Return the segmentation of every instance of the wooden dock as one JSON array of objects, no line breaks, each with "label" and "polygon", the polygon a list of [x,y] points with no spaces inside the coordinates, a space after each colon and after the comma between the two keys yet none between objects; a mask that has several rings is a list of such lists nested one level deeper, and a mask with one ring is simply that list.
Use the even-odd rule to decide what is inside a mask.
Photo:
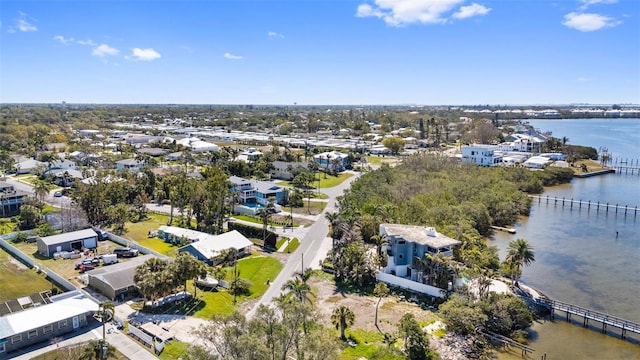
[{"label": "wooden dock", "polygon": [[495,226],[491,226],[492,229],[501,231],[511,233],[509,234],[514,234],[516,233],[516,229],[514,228],[510,228]]},{"label": "wooden dock", "polygon": [[607,203],[593,202],[589,200],[578,200],[554,197],[535,195],[529,195],[530,198],[537,199],[538,204],[544,203],[549,204],[551,203],[555,206],[569,207],[571,209],[575,208],[580,209],[584,208],[590,211],[590,210],[594,209],[597,213],[601,212],[605,214],[612,213],[618,214],[618,213],[626,215],[632,213],[635,218],[638,213],[638,206],[632,207],[627,205],[621,206],[618,204],[611,204]]},{"label": "wooden dock", "polygon": [[554,316],[555,311],[560,311],[565,312],[567,321],[570,321],[572,315],[578,316],[582,318],[584,327],[588,327],[589,322],[590,320],[598,322],[602,324],[602,333],[607,333],[607,328],[609,326],[621,329],[621,338],[625,339],[628,330],[639,335],[640,333],[640,323],[624,319],[611,315],[571,304],[546,298],[539,298],[535,300],[536,304],[550,309],[552,319]]},{"label": "wooden dock", "polygon": [[481,331],[477,331],[484,336],[489,340],[499,343],[505,346],[512,346],[517,348],[521,350],[521,354],[524,358],[529,352],[534,352],[534,349],[523,344],[517,342],[512,339],[493,332],[487,331]]}]

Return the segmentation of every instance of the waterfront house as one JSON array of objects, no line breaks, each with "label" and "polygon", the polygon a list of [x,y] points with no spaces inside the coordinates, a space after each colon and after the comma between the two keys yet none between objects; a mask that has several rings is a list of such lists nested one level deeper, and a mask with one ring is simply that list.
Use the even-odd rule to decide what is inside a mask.
[{"label": "waterfront house", "polygon": [[93,322],[93,314],[99,310],[99,305],[87,297],[78,290],[53,296],[49,298],[51,302],[6,315],[0,317],[0,358],[4,358],[2,353],[9,353],[31,345],[50,340],[76,330]]},{"label": "waterfront house", "polygon": [[502,163],[503,158],[503,154],[498,150],[498,146],[482,144],[473,144],[473,145],[462,146],[462,161],[466,163],[470,163],[481,166],[496,166]]},{"label": "waterfront house", "polygon": [[[438,232],[432,227],[386,223],[379,226],[379,234],[387,239],[388,244],[386,250],[388,257],[387,265],[377,273],[377,279],[391,285],[405,288],[441,298],[450,285],[445,288],[432,285],[425,283],[432,280],[436,283],[441,282],[437,279],[430,279],[426,274],[435,269],[425,269],[423,258],[435,259],[446,259],[452,257],[454,247],[460,245],[461,241],[450,238]],[[449,277],[449,269],[444,267],[446,282],[452,283],[453,279]],[[446,265],[439,263],[440,269]]]},{"label": "waterfront house", "polygon": [[10,183],[0,181],[0,216],[2,217],[11,216],[19,213],[20,208],[22,204],[26,202],[28,198],[28,193],[15,189],[13,185],[9,184]]}]

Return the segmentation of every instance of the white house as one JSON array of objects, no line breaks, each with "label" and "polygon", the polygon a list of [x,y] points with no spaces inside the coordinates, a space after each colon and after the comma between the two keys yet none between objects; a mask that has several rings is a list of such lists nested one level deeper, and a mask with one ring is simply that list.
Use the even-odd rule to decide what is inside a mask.
[{"label": "white house", "polygon": [[494,166],[498,165],[502,163],[503,155],[499,150],[498,146],[493,145],[479,144],[472,144],[474,145],[462,146],[462,161],[466,163],[470,163],[475,164],[481,166]]},{"label": "white house", "polygon": [[139,161],[135,159],[125,159],[116,162],[116,169],[117,171],[121,171],[126,170],[135,172],[139,171],[143,168],[144,164],[144,162],[143,161]]},{"label": "white house", "polygon": [[[237,230],[234,230],[229,232],[217,235],[213,235],[205,233],[190,231],[190,233],[185,235],[193,238],[197,238],[197,240],[178,249],[179,252],[187,252],[194,256],[198,259],[206,262],[211,265],[213,262],[212,258],[216,257],[223,251],[230,248],[238,249],[238,256],[241,257],[248,254],[253,243]],[[182,230],[187,230],[179,228],[167,226],[161,226],[158,232],[160,236],[168,238],[170,237],[181,236]]]},{"label": "white house", "polygon": [[545,167],[547,165],[552,162],[550,158],[541,156],[533,156],[526,160],[523,164],[523,166],[533,169],[541,169]]}]

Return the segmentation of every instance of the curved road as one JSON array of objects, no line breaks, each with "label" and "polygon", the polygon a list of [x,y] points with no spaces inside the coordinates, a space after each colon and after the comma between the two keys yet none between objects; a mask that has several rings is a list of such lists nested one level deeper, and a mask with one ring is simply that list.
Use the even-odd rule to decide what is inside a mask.
[{"label": "curved road", "polygon": [[300,245],[296,251],[290,256],[284,267],[277,277],[272,281],[270,286],[262,297],[247,314],[247,318],[252,318],[257,308],[262,304],[267,305],[271,303],[273,299],[277,297],[281,294],[283,285],[294,276],[294,273],[308,267],[315,267],[319,260],[325,257],[327,252],[331,247],[332,239],[327,237],[329,230],[329,224],[324,215],[328,212],[334,212],[336,209],[336,198],[343,194],[344,190],[350,187],[351,182],[358,178],[361,173],[354,173],[354,176],[349,178],[339,185],[328,189],[324,189],[321,191],[329,196],[329,202],[314,224],[309,227],[306,236],[300,240]]}]

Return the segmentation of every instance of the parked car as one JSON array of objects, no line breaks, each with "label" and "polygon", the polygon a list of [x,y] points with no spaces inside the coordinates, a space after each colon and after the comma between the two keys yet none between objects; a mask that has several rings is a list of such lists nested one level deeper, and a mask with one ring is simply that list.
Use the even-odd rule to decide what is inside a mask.
[{"label": "parked car", "polygon": [[95,266],[99,265],[99,259],[85,259],[75,264],[75,269],[77,270],[81,269],[82,266],[87,265]]},{"label": "parked car", "polygon": [[81,273],[83,273],[87,271],[95,269],[95,266],[91,264],[82,264],[79,269]]},{"label": "parked car", "polygon": [[134,257],[138,255],[138,251],[137,249],[127,248],[118,248],[114,249],[113,253],[117,255],[117,257]]},{"label": "parked car", "polygon": [[54,194],[54,197],[61,197],[63,196],[62,192],[58,191],[57,190]]}]

